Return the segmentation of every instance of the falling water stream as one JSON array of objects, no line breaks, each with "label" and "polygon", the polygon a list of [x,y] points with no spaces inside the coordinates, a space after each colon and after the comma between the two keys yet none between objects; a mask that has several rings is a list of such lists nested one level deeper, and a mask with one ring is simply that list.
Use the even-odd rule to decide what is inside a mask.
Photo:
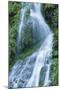
[{"label": "falling water stream", "polygon": [[[32,21],[34,35],[35,33],[35,29],[34,27],[36,26],[39,33],[37,36],[41,42],[41,44],[39,48],[31,55],[26,57],[25,60],[21,60],[16,62],[16,63],[13,67],[11,73],[10,71],[9,80],[9,87],[12,88],[28,87],[33,87],[40,86],[41,82],[44,82],[42,84],[42,86],[49,86],[50,82],[51,82],[50,78],[49,74],[50,75],[51,58],[52,56],[52,49],[53,43],[52,45],[53,38],[53,34],[50,29],[46,22],[45,21],[42,15],[41,10],[41,4],[38,4],[34,3],[33,6],[35,8],[30,8],[30,17]],[[19,45],[21,38],[21,33],[23,29],[24,25],[24,16],[26,12],[26,8],[27,7],[21,9],[21,20],[19,25],[18,36],[18,42],[17,44],[19,49],[20,43]],[[43,75],[41,75],[42,69],[44,69]],[[41,80],[43,77],[42,77],[44,74],[44,79],[41,81]],[[37,21],[37,25],[36,23]]]}]

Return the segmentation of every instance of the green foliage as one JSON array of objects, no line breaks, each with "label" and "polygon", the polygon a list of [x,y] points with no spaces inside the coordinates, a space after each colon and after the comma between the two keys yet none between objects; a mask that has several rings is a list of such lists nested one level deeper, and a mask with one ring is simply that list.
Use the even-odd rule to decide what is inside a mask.
[{"label": "green foliage", "polygon": [[36,49],[35,48],[31,48],[26,50],[22,53],[21,54],[19,58],[22,59],[23,59],[28,56],[32,54]]},{"label": "green foliage", "polygon": [[54,86],[58,85],[58,58],[53,58],[51,67],[51,71],[50,75],[51,79],[51,84],[50,85]]},{"label": "green foliage", "polygon": [[30,55],[35,51],[38,50],[36,49],[40,46],[39,42],[38,44],[30,48],[25,50],[25,51],[20,54],[19,58],[22,59],[23,59]]},{"label": "green foliage", "polygon": [[32,35],[32,31],[27,24],[24,31],[24,34],[22,36],[22,46],[25,46],[23,47],[22,48],[23,51],[32,47],[33,45],[33,40]]},{"label": "green foliage", "polygon": [[20,3],[14,2],[9,2],[11,1],[8,2],[9,8],[8,6],[9,16],[9,68],[10,66],[9,70],[13,64],[14,64],[16,56],[16,38],[17,34],[18,24],[19,20],[18,22],[19,18],[20,8]]},{"label": "green foliage", "polygon": [[43,4],[43,10],[44,16],[46,21],[52,29],[54,29],[58,27],[58,5],[52,4]]}]

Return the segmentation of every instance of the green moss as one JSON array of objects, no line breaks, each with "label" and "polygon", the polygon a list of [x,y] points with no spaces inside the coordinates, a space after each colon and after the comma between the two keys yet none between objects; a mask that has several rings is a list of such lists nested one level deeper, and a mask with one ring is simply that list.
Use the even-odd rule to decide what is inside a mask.
[{"label": "green moss", "polygon": [[30,55],[37,50],[37,48],[41,45],[39,43],[33,47],[30,48],[25,50],[25,51],[21,53],[19,57],[20,59],[24,59],[26,57]]},{"label": "green moss", "polygon": [[31,48],[29,49],[28,49],[22,53],[21,54],[19,58],[22,59],[23,59],[28,56],[32,54],[35,50],[35,48]]}]

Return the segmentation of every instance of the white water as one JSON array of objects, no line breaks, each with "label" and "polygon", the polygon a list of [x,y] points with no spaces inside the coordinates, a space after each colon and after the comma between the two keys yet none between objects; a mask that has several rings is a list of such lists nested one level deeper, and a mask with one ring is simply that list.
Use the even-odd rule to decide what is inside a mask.
[{"label": "white water", "polygon": [[[46,23],[41,13],[41,5],[39,4],[33,4],[34,8],[35,9],[30,8],[30,17],[35,20],[32,21],[32,23],[34,23],[33,28],[36,24],[34,22],[38,22],[39,28],[38,26],[39,33],[39,37],[41,37],[42,44],[41,45],[38,50],[31,55],[27,57],[24,61],[22,60],[23,61],[18,61],[14,66],[12,69],[12,70],[9,76],[9,86],[10,88],[25,87],[32,87],[39,86],[39,84],[41,76],[41,72],[42,68],[45,68],[46,66],[45,77],[43,83],[42,87],[43,86],[48,86],[51,81],[50,80],[49,74],[50,74],[51,59],[52,53],[52,47],[53,43],[52,45],[53,39],[53,35],[49,27]],[[19,32],[19,36],[18,40],[19,39],[18,41],[20,42],[21,37],[21,33],[24,21],[25,9],[24,7],[23,9],[22,16],[20,26]]]},{"label": "white water", "polygon": [[24,25],[24,17],[26,10],[27,9],[23,8],[21,9],[21,13],[20,22],[22,23],[19,23],[19,28],[18,32],[17,45],[17,49],[21,48],[21,43],[20,45],[21,39],[21,35]]},{"label": "white water", "polygon": [[[51,54],[52,50],[51,45],[52,47],[52,34],[50,34],[46,39],[40,48],[40,50],[39,50],[36,58],[35,67],[33,71],[32,75],[27,85],[27,87],[36,86],[40,85],[39,84],[40,72],[43,66],[46,65],[47,65],[47,69],[44,83],[44,86],[47,86],[48,85],[50,80],[49,81],[49,76],[51,61],[48,65],[47,62],[45,65],[46,60],[49,60],[49,58]],[[44,47],[44,48],[43,49],[43,47]]]}]

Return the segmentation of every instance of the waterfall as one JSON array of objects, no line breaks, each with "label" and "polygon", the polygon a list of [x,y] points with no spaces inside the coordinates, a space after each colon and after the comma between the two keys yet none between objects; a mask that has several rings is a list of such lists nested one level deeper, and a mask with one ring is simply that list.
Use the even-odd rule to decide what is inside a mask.
[{"label": "waterfall", "polygon": [[[50,83],[51,82],[50,78],[49,74],[50,75],[51,58],[52,56],[52,50],[53,42],[52,44],[53,40],[53,34],[49,27],[45,21],[42,15],[41,10],[41,4],[38,4],[34,3],[33,6],[35,8],[30,8],[30,17],[32,20],[33,27],[33,31],[35,34],[35,29],[34,27],[36,26],[39,33],[37,36],[41,42],[41,46],[31,55],[26,57],[25,60],[17,61],[15,65],[13,67],[11,73],[10,71],[9,80],[9,88],[13,88],[28,87],[32,87],[39,86],[41,82],[42,81],[40,81],[43,75],[41,75],[42,69],[42,68],[45,69],[45,75],[43,71],[44,77],[44,78],[42,86],[48,86]],[[20,46],[19,44],[21,40],[21,33],[23,29],[24,23],[24,17],[26,9],[25,6],[23,9],[22,7],[21,14],[21,20],[19,25],[18,36],[18,45]],[[37,25],[36,23],[37,21]]]},{"label": "waterfall", "polygon": [[21,49],[18,48],[21,48],[21,35],[24,25],[24,17],[26,10],[27,9],[23,8],[22,7],[21,12],[20,20],[18,33],[17,42],[17,50],[19,54],[19,50]]}]

